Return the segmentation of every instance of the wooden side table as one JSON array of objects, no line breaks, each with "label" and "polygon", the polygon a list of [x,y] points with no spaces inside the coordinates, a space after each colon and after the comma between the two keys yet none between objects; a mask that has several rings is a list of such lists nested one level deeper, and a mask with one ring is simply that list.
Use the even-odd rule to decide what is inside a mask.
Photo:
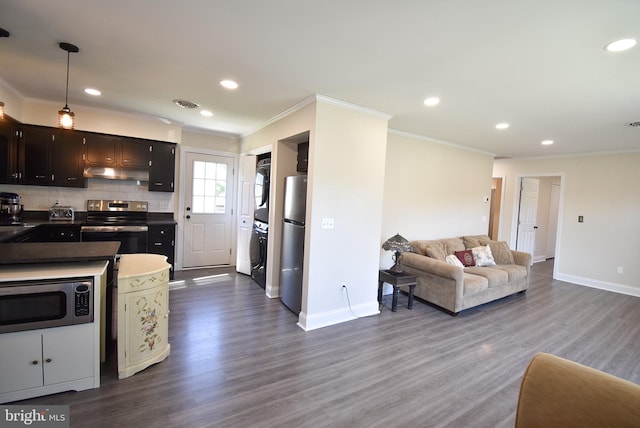
[{"label": "wooden side table", "polygon": [[397,306],[399,287],[404,286],[409,286],[408,309],[413,309],[414,291],[417,281],[416,277],[403,273],[399,274],[386,270],[379,270],[378,301],[380,305],[382,301],[382,297],[383,285],[385,282],[393,286],[392,312],[397,311]]}]

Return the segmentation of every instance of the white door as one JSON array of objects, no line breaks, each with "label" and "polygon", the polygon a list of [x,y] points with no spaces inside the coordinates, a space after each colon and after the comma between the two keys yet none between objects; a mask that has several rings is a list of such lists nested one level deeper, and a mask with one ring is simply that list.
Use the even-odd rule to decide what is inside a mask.
[{"label": "white door", "polygon": [[532,178],[522,178],[521,185],[519,214],[516,247],[517,250],[527,252],[533,256],[534,252],[535,242],[537,208],[538,204],[539,180]]},{"label": "white door", "polygon": [[183,268],[231,264],[231,243],[233,210],[232,206],[233,184],[233,157],[186,152],[186,171],[184,203]]},{"label": "white door", "polygon": [[251,275],[250,248],[250,241],[252,233],[254,206],[254,184],[256,169],[256,155],[240,156],[239,171],[238,220],[236,259],[236,271],[247,275]]}]

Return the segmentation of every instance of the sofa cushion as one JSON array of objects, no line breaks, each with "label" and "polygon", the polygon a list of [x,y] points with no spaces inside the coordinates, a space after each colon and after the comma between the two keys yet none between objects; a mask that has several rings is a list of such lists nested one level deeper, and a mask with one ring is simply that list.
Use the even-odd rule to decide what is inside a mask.
[{"label": "sofa cushion", "polygon": [[[450,239],[430,240],[419,240],[411,241],[415,253],[428,256],[440,260],[444,261],[447,255],[453,254],[457,251],[463,251],[466,249],[461,238],[448,238]],[[430,252],[433,255],[429,255]]]},{"label": "sofa cushion", "polygon": [[426,249],[432,241],[424,240],[415,240],[410,242],[413,248],[415,253],[425,256],[427,255]]},{"label": "sofa cushion", "polygon": [[492,266],[496,265],[496,264],[492,255],[491,247],[488,245],[484,246],[473,247],[472,251],[476,266]]},{"label": "sofa cushion", "polygon": [[445,239],[439,240],[444,243],[447,255],[455,254],[456,251],[464,251],[466,248],[462,239],[460,238],[448,238],[450,239]]},{"label": "sofa cushion", "polygon": [[480,292],[485,291],[488,287],[488,282],[487,278],[466,272],[463,275],[463,295],[469,295]]},{"label": "sofa cushion", "polygon": [[499,270],[507,273],[509,282],[521,279],[526,278],[527,274],[527,268],[523,266],[513,264],[511,265],[499,265],[488,267],[486,269]]},{"label": "sofa cushion", "polygon": [[465,267],[470,266],[475,266],[475,261],[473,255],[472,250],[465,250],[463,251],[457,251],[456,250],[455,255],[461,262]]},{"label": "sofa cushion", "polygon": [[497,265],[502,265],[515,264],[513,254],[509,248],[507,242],[503,241],[490,241],[489,245],[491,249],[493,257]]},{"label": "sofa cushion", "polygon": [[491,240],[490,236],[484,235],[477,235],[473,236],[465,236],[462,238],[465,248],[470,249],[475,247],[488,245]]},{"label": "sofa cushion", "polygon": [[438,246],[432,245],[434,246],[428,246],[426,249],[426,254],[427,256],[438,260],[445,261],[446,261],[446,256],[447,256],[445,252],[444,246]]},{"label": "sofa cushion", "polygon": [[465,268],[465,272],[480,276],[486,278],[488,282],[488,287],[497,287],[502,286],[508,283],[510,279],[507,271],[499,269],[493,269],[489,267],[484,267],[474,266]]}]

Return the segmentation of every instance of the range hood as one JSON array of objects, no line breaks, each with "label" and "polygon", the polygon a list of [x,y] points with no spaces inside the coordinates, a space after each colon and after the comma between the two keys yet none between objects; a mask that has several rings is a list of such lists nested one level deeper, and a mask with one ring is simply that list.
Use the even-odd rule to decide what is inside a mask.
[{"label": "range hood", "polygon": [[138,169],[134,168],[120,168],[98,167],[86,167],[82,175],[87,178],[97,178],[117,180],[127,180],[149,182],[149,170],[145,168]]}]

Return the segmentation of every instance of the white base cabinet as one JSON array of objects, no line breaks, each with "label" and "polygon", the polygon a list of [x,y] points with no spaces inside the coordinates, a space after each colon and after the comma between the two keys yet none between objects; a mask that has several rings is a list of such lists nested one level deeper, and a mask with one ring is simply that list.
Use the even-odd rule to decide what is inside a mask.
[{"label": "white base cabinet", "polygon": [[170,346],[168,342],[169,294],[168,287],[170,266],[166,261],[166,256],[151,254],[126,254],[121,256],[118,277],[118,375],[120,379],[129,377],[153,364],[163,361],[170,354]]},{"label": "white base cabinet", "polygon": [[63,327],[4,334],[0,335],[0,397],[9,398],[13,394],[17,397],[37,391],[39,396],[52,391],[73,389],[78,390],[94,388],[94,363],[95,359],[94,338],[94,325],[89,323],[75,326]]},{"label": "white base cabinet", "polygon": [[14,282],[68,278],[93,278],[93,291],[94,322],[65,326],[5,333],[0,334],[0,403],[5,403],[72,390],[80,391],[100,387],[100,322],[101,294],[106,285],[106,274],[107,262],[94,262],[41,264],[37,265],[9,265],[0,270],[0,282]]}]

